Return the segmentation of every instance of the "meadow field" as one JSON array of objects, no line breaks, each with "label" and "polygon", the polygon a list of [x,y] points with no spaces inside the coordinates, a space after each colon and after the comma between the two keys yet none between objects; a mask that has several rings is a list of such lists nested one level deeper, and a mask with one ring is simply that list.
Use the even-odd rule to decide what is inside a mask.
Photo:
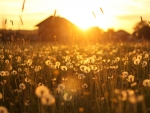
[{"label": "meadow field", "polygon": [[72,44],[64,45],[60,44],[44,43],[25,43],[23,44],[13,43],[0,43],[0,113],[150,113],[150,42],[129,42],[107,43],[103,44],[99,43],[82,45],[78,44]]}]

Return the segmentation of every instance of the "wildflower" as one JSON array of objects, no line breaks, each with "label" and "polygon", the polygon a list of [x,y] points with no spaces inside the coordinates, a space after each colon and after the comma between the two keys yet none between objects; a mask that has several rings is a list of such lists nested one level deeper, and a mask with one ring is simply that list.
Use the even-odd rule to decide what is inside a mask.
[{"label": "wildflower", "polygon": [[85,66],[84,71],[85,73],[89,73],[91,69],[89,67]]},{"label": "wildflower", "polygon": [[34,72],[37,72],[42,69],[41,66],[35,66],[34,70],[36,71]]},{"label": "wildflower", "polygon": [[70,56],[66,56],[65,58],[65,62],[70,62],[71,61]]},{"label": "wildflower", "polygon": [[17,58],[16,58],[18,63],[20,63],[22,59],[19,55]]},{"label": "wildflower", "polygon": [[45,96],[41,98],[41,103],[44,105],[51,105],[55,103],[55,97],[54,99],[53,95],[49,94],[47,95],[45,95]]},{"label": "wildflower", "polygon": [[12,56],[12,55],[8,55],[8,56],[11,60]]},{"label": "wildflower", "polygon": [[90,65],[90,69],[93,70],[97,70],[99,68],[95,65]]},{"label": "wildflower", "polygon": [[137,59],[135,56],[132,58],[133,61]]},{"label": "wildflower", "polygon": [[9,60],[5,60],[5,63],[8,64],[9,64]]},{"label": "wildflower", "polygon": [[128,89],[127,91],[129,96],[131,96],[135,95],[135,94],[134,90],[132,90]]},{"label": "wildflower", "polygon": [[101,71],[98,69],[94,70],[94,72],[95,74]]},{"label": "wildflower", "polygon": [[50,60],[46,60],[45,63],[46,65],[50,65],[51,63],[51,61]]},{"label": "wildflower", "polygon": [[18,68],[18,72],[22,72],[22,68]]},{"label": "wildflower", "polygon": [[56,62],[55,65],[56,68],[59,68],[60,66],[60,62]]},{"label": "wildflower", "polygon": [[17,73],[16,69],[15,71],[14,69],[11,74],[14,75],[18,74]]},{"label": "wildflower", "polygon": [[3,97],[1,92],[0,95],[0,99],[4,98]]},{"label": "wildflower", "polygon": [[137,83],[135,82],[131,84],[131,87],[133,87],[137,85]]},{"label": "wildflower", "polygon": [[0,71],[0,76],[5,76],[6,75],[5,71]]},{"label": "wildflower", "polygon": [[61,66],[61,70],[63,71],[67,71],[67,66]]},{"label": "wildflower", "polygon": [[94,63],[95,61],[94,55],[93,57],[89,57],[88,59],[90,63]]},{"label": "wildflower", "polygon": [[22,92],[22,89],[15,89],[14,92],[18,92],[18,93]]},{"label": "wildflower", "polygon": [[6,107],[2,106],[0,106],[0,113],[8,113],[8,111]]},{"label": "wildflower", "polygon": [[121,77],[123,79],[127,77],[128,76],[128,72],[127,71],[123,71]]},{"label": "wildflower", "polygon": [[38,82],[38,86],[41,86],[45,84],[39,83]]},{"label": "wildflower", "polygon": [[149,58],[149,54],[147,52],[144,57],[144,58],[148,59],[146,58]]},{"label": "wildflower", "polygon": [[19,84],[19,88],[23,90],[24,88],[25,90],[26,86],[24,83],[20,83],[22,84]]},{"label": "wildflower", "polygon": [[81,65],[80,68],[80,69],[83,73],[85,67],[87,67],[85,65]]},{"label": "wildflower", "polygon": [[58,87],[58,92],[62,92],[65,88],[65,85],[63,84],[59,84]]},{"label": "wildflower", "polygon": [[143,82],[143,86],[148,87],[150,87],[150,79],[145,79]]},{"label": "wildflower", "polygon": [[140,102],[144,100],[144,96],[143,95],[139,95],[137,98],[137,101]]},{"label": "wildflower", "polygon": [[120,57],[116,57],[115,60],[117,62],[121,61],[120,60]]},{"label": "wildflower", "polygon": [[4,81],[0,82],[2,85],[6,84],[7,81],[6,80],[2,80]]},{"label": "wildflower", "polygon": [[31,60],[33,59],[28,59],[27,61],[27,65],[31,66],[33,61]]},{"label": "wildflower", "polygon": [[71,62],[67,62],[66,65],[68,68],[73,68],[73,64]]},{"label": "wildflower", "polygon": [[148,66],[147,65],[147,61],[143,61],[142,63],[142,67]]},{"label": "wildflower", "polygon": [[137,101],[135,94],[134,96],[129,96],[129,98],[128,99],[130,103],[135,104]]},{"label": "wildflower", "polygon": [[125,91],[121,91],[121,96],[122,96],[121,100],[124,101],[128,100],[127,99],[127,92]]},{"label": "wildflower", "polygon": [[63,82],[64,81],[67,81],[69,79],[67,78],[62,77]]},{"label": "wildflower", "polygon": [[126,80],[129,82],[133,82],[134,80],[134,76],[133,75],[129,75]]},{"label": "wildflower", "polygon": [[134,62],[135,65],[139,65],[139,64],[141,60],[139,59],[135,59]]},{"label": "wildflower", "polygon": [[63,96],[63,98],[65,101],[69,101],[73,98],[72,97],[69,93],[65,93]]},{"label": "wildflower", "polygon": [[87,84],[83,84],[82,87],[84,89],[88,88],[88,85]]},{"label": "wildflower", "polygon": [[83,56],[81,55],[77,55],[76,58],[77,56],[77,60],[83,60]]},{"label": "wildflower", "polygon": [[141,60],[143,58],[141,57],[143,56],[139,55],[138,54],[137,59]]},{"label": "wildflower", "polygon": [[29,99],[27,100],[25,100],[24,103],[26,106],[29,106],[31,102]]},{"label": "wildflower", "polygon": [[42,85],[41,85],[37,87],[35,91],[35,93],[38,97],[42,97],[48,94],[49,94],[49,90],[46,86]]},{"label": "wildflower", "polygon": [[108,79],[113,79],[114,78],[113,74],[112,76],[108,76]]},{"label": "wildflower", "polygon": [[114,92],[115,94],[119,94],[120,92],[120,90],[119,89],[115,89]]},{"label": "wildflower", "polygon": [[5,71],[5,76],[9,76],[9,71]]},{"label": "wildflower", "polygon": [[25,78],[25,82],[31,83],[31,79],[27,77]]},{"label": "wildflower", "polygon": [[80,79],[84,79],[85,77],[85,75],[83,74],[78,74],[78,78]]}]

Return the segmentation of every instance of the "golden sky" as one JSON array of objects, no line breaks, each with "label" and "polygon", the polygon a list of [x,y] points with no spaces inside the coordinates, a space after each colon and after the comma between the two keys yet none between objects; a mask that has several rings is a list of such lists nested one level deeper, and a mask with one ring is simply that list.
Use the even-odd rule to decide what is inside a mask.
[{"label": "golden sky", "polygon": [[[139,21],[140,21],[140,16],[141,16],[146,20],[150,20],[150,7],[149,9],[150,4],[150,0],[26,0],[24,8],[24,10],[21,14],[22,5],[24,0],[0,0],[0,28],[4,28],[4,20],[7,19],[6,29],[35,29],[35,25],[37,24],[54,13],[54,10],[57,10],[56,16],[59,16],[64,17],[69,20],[73,23],[82,28],[86,29],[87,27],[94,26],[98,26],[106,30],[108,28],[114,28],[114,30],[123,29],[131,33],[132,33],[134,25]],[[19,15],[22,15],[23,25],[21,25]],[[100,6],[103,10],[104,12],[104,16],[100,10]],[[93,11],[96,17],[96,19],[92,13]],[[10,21],[11,19],[13,22],[13,26]]]}]

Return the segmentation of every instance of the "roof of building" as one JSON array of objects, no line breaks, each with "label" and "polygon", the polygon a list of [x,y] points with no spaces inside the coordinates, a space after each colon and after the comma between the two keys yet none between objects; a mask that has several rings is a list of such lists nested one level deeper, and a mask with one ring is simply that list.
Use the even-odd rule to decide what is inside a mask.
[{"label": "roof of building", "polygon": [[42,21],[36,25],[34,26],[39,26],[43,24],[43,23],[47,21],[54,20],[54,22],[58,22],[59,21],[64,22],[68,22],[68,24],[71,24],[75,26],[75,25],[68,20],[62,17],[56,16],[58,17],[54,16],[49,16],[49,17]]}]

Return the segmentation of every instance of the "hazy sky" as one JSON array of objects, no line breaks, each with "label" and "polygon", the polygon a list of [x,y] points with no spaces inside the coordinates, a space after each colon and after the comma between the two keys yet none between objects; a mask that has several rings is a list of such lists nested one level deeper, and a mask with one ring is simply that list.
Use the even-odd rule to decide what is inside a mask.
[{"label": "hazy sky", "polygon": [[[96,25],[104,29],[109,28],[114,28],[115,30],[122,29],[123,29],[131,33],[132,33],[134,25],[139,21],[140,21],[140,16],[141,16],[146,20],[150,20],[150,7],[149,9],[150,4],[150,0],[26,0],[23,13],[21,12],[23,1],[24,0],[0,0],[0,28],[3,28],[5,19],[7,19],[8,20],[6,26],[7,29],[35,29],[35,25],[37,24],[46,18],[52,15],[53,15],[55,8],[57,11],[56,16],[60,16],[66,18],[75,24],[82,28],[86,28],[90,26]],[[23,25],[20,24],[20,20],[19,15],[22,15]],[[104,16],[100,10],[100,6],[103,10],[104,12]],[[13,27],[11,24],[10,20],[14,21],[13,22]],[[92,10],[96,16],[96,19],[92,13]]]}]

